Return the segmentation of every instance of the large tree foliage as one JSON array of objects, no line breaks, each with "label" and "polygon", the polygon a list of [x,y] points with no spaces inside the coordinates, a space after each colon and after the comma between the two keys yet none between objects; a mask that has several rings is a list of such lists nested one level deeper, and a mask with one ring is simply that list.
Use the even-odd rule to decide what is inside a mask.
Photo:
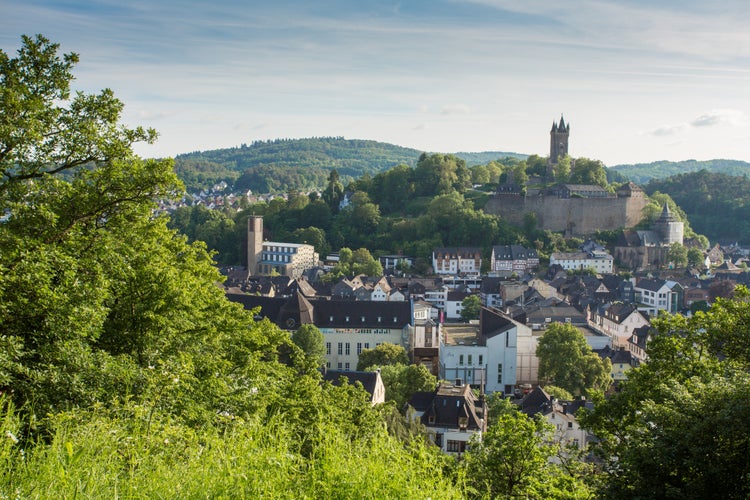
[{"label": "large tree foliage", "polygon": [[628,372],[628,379],[617,393],[606,399],[599,398],[592,413],[584,415],[582,423],[599,437],[597,452],[604,458],[607,477],[601,494],[610,498],[746,498],[750,492],[750,460],[747,453],[750,446],[746,423],[750,417],[750,400],[747,396],[750,385],[750,349],[750,310],[748,289],[739,287],[734,299],[718,299],[707,313],[699,312],[690,318],[666,315],[654,321],[657,333],[648,345],[648,362]]},{"label": "large tree foliage", "polygon": [[358,358],[357,371],[363,371],[372,368],[381,367],[387,365],[395,365],[400,364],[405,365],[409,364],[408,354],[402,346],[395,344],[386,342],[370,349],[363,349]]},{"label": "large tree foliage", "polygon": [[419,391],[426,392],[433,391],[437,385],[437,380],[424,365],[404,364],[387,364],[369,367],[368,370],[380,370],[381,377],[385,388],[385,393],[386,401],[393,401],[398,409],[402,409],[414,393]]},{"label": "large tree foliage", "polygon": [[[33,39],[26,37],[16,59],[0,53],[2,87],[0,105],[0,210],[5,216],[0,228],[0,340],[6,349],[0,359],[0,377],[4,391],[39,415],[98,402],[151,399],[153,406],[193,422],[211,420],[221,411],[239,415],[251,412],[256,404],[250,393],[273,391],[270,380],[283,380],[286,367],[274,360],[289,342],[282,332],[253,322],[251,316],[227,301],[215,283],[221,280],[203,243],[188,244],[184,238],[166,227],[165,218],[153,215],[157,199],[170,197],[181,190],[170,161],[142,161],[129,150],[133,141],[153,139],[153,133],[121,126],[118,122],[122,104],[107,90],[95,96],[78,92],[71,98],[69,87],[76,55],[58,56],[58,46],[39,36]],[[295,364],[294,356],[284,360]]]},{"label": "large tree foliage", "polygon": [[536,352],[539,362],[539,380],[559,387],[573,394],[578,395],[584,394],[593,389],[605,390],[611,383],[611,362],[607,359],[602,360],[597,354],[593,352],[580,331],[570,324],[553,323],[547,329],[539,340]]},{"label": "large tree foliage", "polygon": [[554,427],[541,417],[531,418],[506,405],[480,439],[473,439],[469,450],[465,455],[461,467],[467,483],[467,492],[470,498],[590,498],[592,494],[577,474],[571,474],[562,467],[550,462],[559,453],[559,446],[553,439]]}]

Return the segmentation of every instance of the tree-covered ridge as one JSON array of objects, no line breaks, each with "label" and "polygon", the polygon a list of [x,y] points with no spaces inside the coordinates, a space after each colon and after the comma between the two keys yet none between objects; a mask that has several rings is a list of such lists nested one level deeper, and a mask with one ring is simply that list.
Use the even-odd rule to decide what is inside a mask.
[{"label": "tree-covered ridge", "polygon": [[737,176],[701,170],[696,172],[684,173],[660,180],[652,179],[644,189],[651,196],[658,192],[669,194],[686,214],[693,228],[697,233],[706,235],[710,240],[739,240],[745,243],[750,237],[750,180],[745,176]]},{"label": "tree-covered ridge", "polygon": [[[290,189],[308,190],[323,187],[330,170],[335,168],[346,181],[368,174],[373,174],[400,164],[415,165],[420,154],[418,150],[370,140],[346,139],[342,137],[319,137],[321,138],[281,139],[254,142],[250,145],[244,144],[238,147],[182,154],[175,157],[177,174],[186,180],[187,187],[208,187],[204,185],[192,184],[192,180],[201,181],[199,172],[204,172],[208,166],[213,169],[215,180],[238,180],[237,190],[251,189],[256,192],[284,192]],[[225,177],[228,172],[234,172],[229,179]]]},{"label": "tree-covered ridge", "polygon": [[[421,152],[415,149],[371,140],[346,139],[342,137],[315,137],[309,138],[259,141],[233,148],[194,152],[178,155],[175,159],[175,170],[190,191],[203,189],[221,181],[227,181],[236,192],[250,190],[260,193],[285,192],[290,189],[307,191],[322,188],[331,169],[335,168],[346,182],[368,175],[373,175],[400,164],[415,166]],[[483,152],[479,153],[458,153],[454,156],[466,161],[468,165],[484,164],[505,157],[525,159],[526,155],[502,152]]]},{"label": "tree-covered ridge", "polygon": [[657,161],[649,163],[616,165],[609,168],[610,171],[618,172],[637,184],[644,184],[653,179],[661,179],[680,174],[703,170],[735,176],[745,176],[750,174],[750,163],[737,160],[715,159],[705,161],[689,160],[677,162],[665,161]]}]

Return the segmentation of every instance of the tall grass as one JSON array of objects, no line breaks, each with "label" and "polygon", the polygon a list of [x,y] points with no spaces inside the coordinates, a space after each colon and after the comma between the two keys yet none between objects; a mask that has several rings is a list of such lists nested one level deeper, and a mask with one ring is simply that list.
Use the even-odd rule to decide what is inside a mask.
[{"label": "tall grass", "polygon": [[[100,498],[125,499],[224,498],[367,499],[390,498],[458,498],[462,496],[447,474],[449,460],[417,440],[408,445],[390,436],[383,430],[361,439],[350,439],[331,422],[323,433],[318,433],[310,454],[303,453],[292,427],[280,417],[268,422],[230,422],[226,425],[195,429],[137,408],[118,414],[96,410],[56,416],[50,424],[50,439],[31,442],[15,436],[21,426],[11,407],[3,413],[3,440],[0,446],[0,498]],[[19,439],[17,443],[7,435],[6,431]]]}]

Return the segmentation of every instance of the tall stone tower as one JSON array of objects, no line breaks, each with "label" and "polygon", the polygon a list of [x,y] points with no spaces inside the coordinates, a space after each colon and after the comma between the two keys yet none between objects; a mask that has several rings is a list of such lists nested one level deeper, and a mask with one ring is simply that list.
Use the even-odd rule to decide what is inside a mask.
[{"label": "tall stone tower", "polygon": [[678,220],[678,218],[670,212],[668,205],[665,203],[660,217],[654,222],[653,227],[654,231],[660,235],[662,244],[669,245],[676,242],[682,244],[684,240],[684,223]]},{"label": "tall stone tower", "polygon": [[549,164],[552,165],[557,164],[560,158],[568,154],[568,144],[570,128],[569,124],[565,124],[562,114],[559,124],[553,122],[552,128],[550,132],[550,145]]},{"label": "tall stone tower", "polygon": [[263,245],[263,217],[253,215],[248,218],[247,243],[247,262],[248,276],[252,276],[258,273],[258,263],[261,258]]}]

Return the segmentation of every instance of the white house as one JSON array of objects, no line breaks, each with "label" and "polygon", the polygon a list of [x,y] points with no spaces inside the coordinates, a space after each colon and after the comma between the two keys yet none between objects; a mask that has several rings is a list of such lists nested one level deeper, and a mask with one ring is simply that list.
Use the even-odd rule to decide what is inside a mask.
[{"label": "white house", "polygon": [[571,253],[555,252],[550,255],[550,266],[555,265],[560,265],[565,271],[572,271],[588,269],[592,269],[598,273],[609,274],[613,273],[613,265],[614,259],[611,255],[603,251],[596,250],[589,253],[585,252],[575,252]]},{"label": "white house", "polygon": [[671,313],[675,313],[681,310],[684,306],[684,288],[677,282],[660,279],[648,279],[644,278],[637,281],[634,287],[636,299],[639,303],[638,308],[643,311],[652,316],[657,316],[660,311],[666,311]]},{"label": "white house", "polygon": [[514,392],[517,382],[516,378],[518,338],[519,332],[530,334],[531,329],[496,310],[482,308],[480,315],[480,325],[476,335],[466,335],[451,337],[447,334],[440,350],[440,375],[442,379],[459,381],[483,390],[488,393],[499,392],[509,394]]},{"label": "white house", "polygon": [[481,269],[482,256],[480,247],[449,247],[447,248],[437,248],[433,250],[432,257],[432,263],[435,274],[447,274],[451,275],[460,274],[479,274]]}]

